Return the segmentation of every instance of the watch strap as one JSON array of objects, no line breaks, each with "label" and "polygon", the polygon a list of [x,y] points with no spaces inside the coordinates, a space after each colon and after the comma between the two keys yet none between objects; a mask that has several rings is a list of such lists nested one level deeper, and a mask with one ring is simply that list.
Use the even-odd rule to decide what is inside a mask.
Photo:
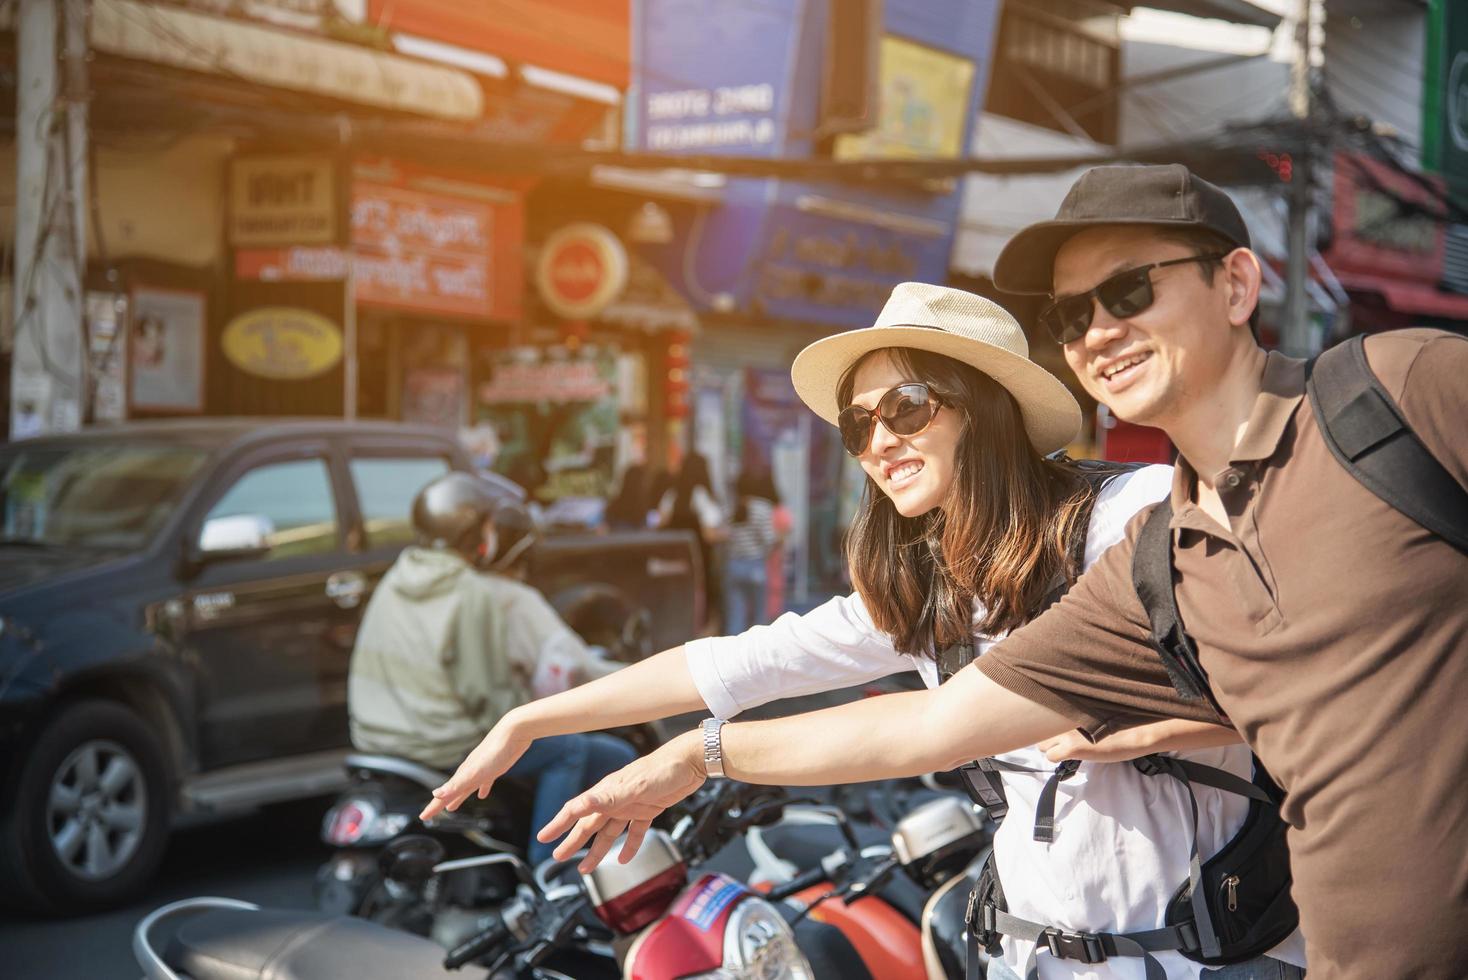
[{"label": "watch strap", "polygon": [[726,721],[718,718],[709,718],[702,721],[702,732],[705,770],[708,777],[721,778],[725,776],[721,740],[721,730]]}]

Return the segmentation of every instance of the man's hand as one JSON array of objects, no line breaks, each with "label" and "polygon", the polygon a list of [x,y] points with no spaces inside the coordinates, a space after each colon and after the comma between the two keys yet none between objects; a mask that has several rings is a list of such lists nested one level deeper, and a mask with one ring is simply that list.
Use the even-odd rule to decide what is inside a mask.
[{"label": "man's hand", "polygon": [[1073,730],[1041,742],[1036,746],[1044,753],[1050,762],[1058,763],[1070,760],[1102,762],[1118,762],[1127,761],[1148,754],[1146,750],[1138,751],[1129,729],[1106,737],[1093,743],[1077,730]]},{"label": "man's hand", "polygon": [[654,752],[607,776],[591,789],[568,802],[551,822],[539,831],[537,839],[547,843],[570,831],[553,853],[561,861],[592,841],[587,856],[579,863],[579,871],[589,872],[599,864],[625,830],[627,837],[617,859],[624,864],[637,853],[653,820],[667,808],[695,792],[707,778],[704,767],[702,741],[695,731],[677,737]]},{"label": "man's hand", "polygon": [[486,798],[494,782],[514,765],[528,748],[532,740],[518,733],[511,716],[507,715],[485,737],[458,768],[449,780],[433,791],[433,799],[419,815],[419,819],[425,822],[444,811],[454,811],[473,793],[477,792],[480,799]]},{"label": "man's hand", "polygon": [[1243,740],[1234,729],[1214,724],[1178,719],[1169,719],[1122,730],[1092,743],[1076,729],[1038,743],[1038,748],[1045,753],[1048,760],[1057,763],[1069,760],[1100,762],[1124,762],[1157,752],[1186,751],[1236,744]]}]

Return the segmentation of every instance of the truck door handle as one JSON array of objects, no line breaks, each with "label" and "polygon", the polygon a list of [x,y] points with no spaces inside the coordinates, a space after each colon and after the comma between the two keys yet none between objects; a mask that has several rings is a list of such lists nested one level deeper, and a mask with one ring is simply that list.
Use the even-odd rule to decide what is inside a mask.
[{"label": "truck door handle", "polygon": [[325,588],[326,595],[340,608],[351,609],[358,606],[367,590],[366,578],[362,573],[355,571],[340,571],[332,574],[327,578]]}]

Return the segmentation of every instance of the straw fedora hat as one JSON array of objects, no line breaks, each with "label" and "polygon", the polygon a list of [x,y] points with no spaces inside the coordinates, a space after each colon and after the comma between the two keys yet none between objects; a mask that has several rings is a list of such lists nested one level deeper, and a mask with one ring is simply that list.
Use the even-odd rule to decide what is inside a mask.
[{"label": "straw fedora hat", "polygon": [[1043,455],[1065,447],[1078,433],[1082,414],[1076,399],[1059,379],[1029,359],[1027,339],[1017,321],[998,304],[963,290],[909,281],[896,286],[873,326],[819,339],[800,352],[792,366],[792,381],[797,394],[812,411],[829,423],[836,424],[840,408],[836,393],[842,376],[869,351],[890,347],[913,348],[940,354],[972,366],[1006,389],[1021,407],[1026,431],[1034,448]]}]

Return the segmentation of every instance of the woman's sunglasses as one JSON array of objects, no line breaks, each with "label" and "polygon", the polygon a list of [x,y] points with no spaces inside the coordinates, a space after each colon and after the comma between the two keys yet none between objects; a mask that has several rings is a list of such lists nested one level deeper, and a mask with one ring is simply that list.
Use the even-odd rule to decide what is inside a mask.
[{"label": "woman's sunglasses", "polygon": [[853,457],[860,457],[869,447],[875,423],[879,421],[893,435],[904,437],[918,435],[930,425],[941,402],[927,385],[919,382],[910,382],[896,386],[885,393],[872,411],[856,405],[847,406],[838,416],[838,424],[844,450]]},{"label": "woman's sunglasses", "polygon": [[1093,298],[1112,316],[1123,319],[1137,315],[1151,306],[1155,299],[1151,275],[1152,270],[1186,263],[1218,261],[1228,253],[1209,253],[1155,263],[1122,271],[1108,278],[1089,291],[1057,300],[1040,314],[1040,321],[1059,344],[1067,344],[1082,338],[1091,325],[1094,311]]}]

